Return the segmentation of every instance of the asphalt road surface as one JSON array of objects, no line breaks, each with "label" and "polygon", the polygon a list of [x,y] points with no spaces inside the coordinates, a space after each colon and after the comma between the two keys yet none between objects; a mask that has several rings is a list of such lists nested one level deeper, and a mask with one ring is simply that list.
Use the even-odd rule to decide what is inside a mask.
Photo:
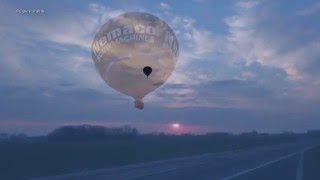
[{"label": "asphalt road surface", "polygon": [[42,178],[33,178],[37,180],[135,180],[216,180],[304,180],[320,180],[320,144],[313,142],[303,142],[301,143],[294,143],[262,147],[251,149],[220,153],[208,154],[182,158],[143,163],[106,169],[78,173],[59,176],[55,176]]}]

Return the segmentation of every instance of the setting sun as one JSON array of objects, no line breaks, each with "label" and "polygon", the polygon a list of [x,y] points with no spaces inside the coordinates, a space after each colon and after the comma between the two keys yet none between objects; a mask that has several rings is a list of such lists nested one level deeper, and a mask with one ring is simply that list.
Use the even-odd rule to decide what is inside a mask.
[{"label": "setting sun", "polygon": [[174,128],[179,129],[180,128],[180,124],[178,123],[173,123],[171,126]]}]

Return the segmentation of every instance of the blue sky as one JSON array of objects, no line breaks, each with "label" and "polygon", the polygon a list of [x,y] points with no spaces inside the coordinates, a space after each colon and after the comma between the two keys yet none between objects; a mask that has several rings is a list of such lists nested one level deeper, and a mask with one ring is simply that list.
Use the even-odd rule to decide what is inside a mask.
[{"label": "blue sky", "polygon": [[[55,1],[8,1],[1,1],[0,12],[0,127],[0,132],[38,134],[43,134],[61,125],[74,124],[96,124],[110,126],[131,125],[143,132],[163,131],[173,133],[169,125],[173,123],[182,123],[185,132],[200,133],[216,131],[240,132],[254,130],[265,132],[297,131],[301,132],[310,129],[320,129],[320,65],[320,3],[315,0],[295,0],[289,1],[267,0],[223,0],[211,1],[207,0],[173,1],[68,1],[63,4]],[[90,51],[90,47],[96,32],[108,19],[127,11],[142,11],[152,13],[167,22],[176,33],[180,47],[180,55],[175,71],[166,84],[147,96],[145,100],[146,108],[142,111],[134,109],[132,100],[108,87],[100,78],[95,70]],[[16,9],[42,9],[46,12],[42,14],[17,14]]]}]

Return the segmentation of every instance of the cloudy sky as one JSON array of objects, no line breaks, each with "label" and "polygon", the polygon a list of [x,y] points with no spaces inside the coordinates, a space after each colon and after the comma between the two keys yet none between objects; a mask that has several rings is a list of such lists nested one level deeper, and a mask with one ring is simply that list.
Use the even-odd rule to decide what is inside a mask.
[{"label": "cloudy sky", "polygon": [[[55,1],[23,1],[1,0],[0,12],[0,132],[36,134],[44,134],[58,126],[72,124],[96,124],[110,126],[131,125],[143,132],[163,131],[173,133],[177,132],[169,125],[173,123],[181,123],[181,132],[203,133],[210,131],[218,131],[239,132],[257,130],[262,132],[303,131],[310,129],[320,129],[320,16],[320,3],[315,0],[294,0],[290,1],[266,0],[221,0],[159,1],[139,0],[127,1],[121,0],[109,1],[67,1],[62,4]],[[91,55],[90,48],[95,34],[108,19],[128,11],[140,11],[152,13],[167,22],[176,33],[180,47],[180,56],[175,70],[168,82],[145,98],[145,110],[134,109],[132,100],[107,86],[95,70]],[[36,9],[45,10],[42,14],[16,13],[17,9]]]}]

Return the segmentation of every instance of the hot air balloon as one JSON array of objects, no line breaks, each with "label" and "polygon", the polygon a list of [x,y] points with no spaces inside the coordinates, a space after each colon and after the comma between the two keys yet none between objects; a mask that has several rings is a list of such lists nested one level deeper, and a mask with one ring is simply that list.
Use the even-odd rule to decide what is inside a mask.
[{"label": "hot air balloon", "polygon": [[131,96],[134,100],[135,107],[142,110],[144,107],[142,100],[145,96],[165,83],[173,71],[177,62],[179,53],[179,47],[177,39],[172,29],[162,20],[157,17],[147,13],[141,12],[128,12],[111,19],[104,24],[97,33],[92,44],[91,50],[96,69],[103,80],[112,88],[126,95]]}]

